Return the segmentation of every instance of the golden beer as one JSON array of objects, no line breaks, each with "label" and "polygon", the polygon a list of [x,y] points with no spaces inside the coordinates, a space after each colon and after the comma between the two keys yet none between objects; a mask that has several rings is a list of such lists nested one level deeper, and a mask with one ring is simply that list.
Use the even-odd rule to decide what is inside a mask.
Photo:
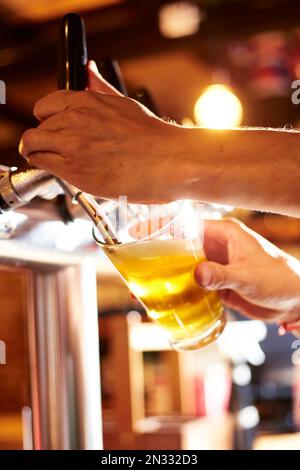
[{"label": "golden beer", "polygon": [[224,316],[224,312],[217,293],[200,288],[194,279],[194,271],[197,264],[206,260],[202,249],[195,249],[196,244],[192,241],[182,240],[172,240],[150,239],[144,241],[140,241],[111,246],[104,246],[104,251],[122,276],[131,291],[140,301],[145,308],[149,317],[167,332],[170,342],[175,349],[182,350],[197,349],[209,343],[219,336],[223,330],[226,322]]}]

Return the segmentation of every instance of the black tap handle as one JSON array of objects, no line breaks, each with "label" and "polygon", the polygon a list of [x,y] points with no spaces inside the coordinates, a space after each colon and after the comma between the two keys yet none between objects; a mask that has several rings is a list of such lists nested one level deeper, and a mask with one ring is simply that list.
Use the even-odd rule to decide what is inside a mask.
[{"label": "black tap handle", "polygon": [[[87,85],[87,72],[86,68],[88,59],[87,58],[86,33],[83,19],[78,14],[70,13],[63,17],[60,24],[58,51],[58,89],[74,90],[75,91],[85,90]],[[57,203],[64,223],[73,221],[73,217],[68,207],[66,200],[66,194],[57,197]]]},{"label": "black tap handle", "polygon": [[71,13],[64,16],[61,21],[59,38],[58,85],[58,89],[77,90],[84,90],[87,85],[87,75],[86,71],[87,59],[87,52],[85,28],[83,20],[80,15]]}]

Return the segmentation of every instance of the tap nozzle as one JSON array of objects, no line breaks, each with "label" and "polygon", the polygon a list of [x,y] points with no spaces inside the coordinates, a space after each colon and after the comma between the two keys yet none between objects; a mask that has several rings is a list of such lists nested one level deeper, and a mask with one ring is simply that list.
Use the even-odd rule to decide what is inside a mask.
[{"label": "tap nozzle", "polygon": [[34,197],[39,196],[47,198],[53,197],[61,192],[61,189],[54,176],[43,170],[29,167],[23,169],[9,170],[0,174],[0,212],[6,212],[28,204]]}]

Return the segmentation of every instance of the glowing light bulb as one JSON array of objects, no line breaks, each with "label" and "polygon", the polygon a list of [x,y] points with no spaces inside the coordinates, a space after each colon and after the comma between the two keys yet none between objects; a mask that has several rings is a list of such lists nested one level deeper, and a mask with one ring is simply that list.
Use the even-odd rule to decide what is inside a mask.
[{"label": "glowing light bulb", "polygon": [[230,88],[225,85],[219,84],[215,84],[210,86],[209,86],[199,98],[196,103],[194,109],[194,113],[197,124],[203,127],[214,129],[226,129],[236,127],[241,124],[243,112],[242,105],[238,97],[232,92]]}]

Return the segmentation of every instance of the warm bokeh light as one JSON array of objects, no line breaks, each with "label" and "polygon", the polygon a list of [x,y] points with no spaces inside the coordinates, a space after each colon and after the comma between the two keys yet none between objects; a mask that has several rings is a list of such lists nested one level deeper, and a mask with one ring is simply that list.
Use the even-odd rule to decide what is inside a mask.
[{"label": "warm bokeh light", "polygon": [[194,34],[198,31],[200,23],[205,17],[205,13],[195,4],[185,1],[178,1],[176,2],[168,3],[160,7],[159,14],[159,27],[161,35],[168,38],[176,38]]},{"label": "warm bokeh light", "polygon": [[58,0],[54,1],[44,0],[35,1],[21,0],[2,0],[1,5],[9,15],[13,15],[17,18],[20,18],[33,21],[43,21],[55,18],[73,11],[79,12],[80,11],[86,11],[101,7],[108,7],[122,2],[122,0]]},{"label": "warm bokeh light", "polygon": [[220,84],[215,84],[210,86],[209,86],[199,98],[195,104],[194,111],[195,119],[197,124],[203,127],[214,129],[226,129],[236,127],[241,124],[243,112],[242,105],[239,99],[228,86]]}]

